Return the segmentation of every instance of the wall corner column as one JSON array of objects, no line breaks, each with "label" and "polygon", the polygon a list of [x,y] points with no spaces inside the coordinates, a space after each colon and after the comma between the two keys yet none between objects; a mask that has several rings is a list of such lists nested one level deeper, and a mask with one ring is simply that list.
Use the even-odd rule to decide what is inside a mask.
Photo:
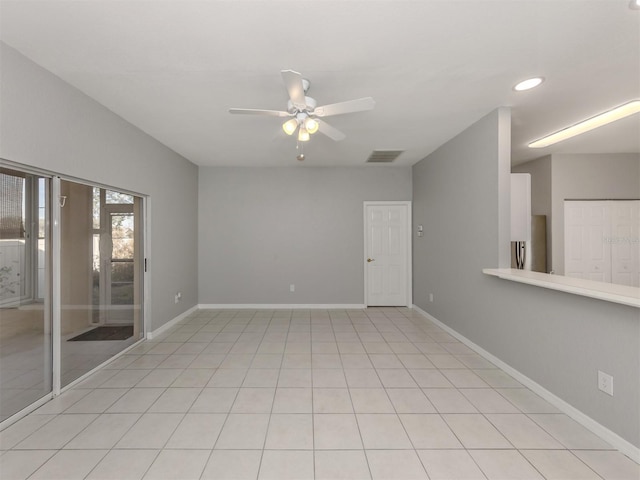
[{"label": "wall corner column", "polygon": [[510,268],[511,264],[510,237],[510,213],[511,191],[510,183],[511,163],[511,109],[507,107],[501,107],[497,110],[498,118],[498,141],[497,150],[498,160],[497,164],[498,172],[498,257],[498,264],[500,268]]}]

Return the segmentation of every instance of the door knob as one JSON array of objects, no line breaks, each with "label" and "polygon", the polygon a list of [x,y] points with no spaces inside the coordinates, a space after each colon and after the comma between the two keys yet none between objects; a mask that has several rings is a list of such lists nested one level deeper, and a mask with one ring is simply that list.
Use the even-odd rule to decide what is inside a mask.
[{"label": "door knob", "polygon": [[375,261],[375,259],[367,258],[367,262],[369,263]]}]

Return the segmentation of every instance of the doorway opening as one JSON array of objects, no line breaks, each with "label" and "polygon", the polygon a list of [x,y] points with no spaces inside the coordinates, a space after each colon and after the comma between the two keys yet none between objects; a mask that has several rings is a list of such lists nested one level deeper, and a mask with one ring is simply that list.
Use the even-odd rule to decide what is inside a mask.
[{"label": "doorway opening", "polygon": [[67,385],[142,338],[142,239],[141,234],[142,198],[128,193],[64,180],[60,180],[60,195],[63,200],[60,204],[61,316],[61,386]]}]

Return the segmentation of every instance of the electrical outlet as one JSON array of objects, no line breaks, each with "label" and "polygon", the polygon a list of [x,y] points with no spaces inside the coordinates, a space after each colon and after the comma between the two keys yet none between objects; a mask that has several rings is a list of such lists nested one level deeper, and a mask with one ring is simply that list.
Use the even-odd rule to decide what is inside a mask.
[{"label": "electrical outlet", "polygon": [[177,292],[175,295],[174,299],[174,303],[176,303],[176,304],[180,302],[182,298],[182,294],[181,292]]},{"label": "electrical outlet", "polygon": [[174,302],[176,305],[179,301],[179,298],[177,294],[174,297]]},{"label": "electrical outlet", "polygon": [[290,284],[290,292],[295,292],[295,286],[294,284]]},{"label": "electrical outlet", "polygon": [[598,371],[598,389],[609,395],[613,396],[613,376],[612,376],[601,371]]},{"label": "electrical outlet", "polygon": [[434,302],[434,296],[431,292],[429,295],[429,302]]}]

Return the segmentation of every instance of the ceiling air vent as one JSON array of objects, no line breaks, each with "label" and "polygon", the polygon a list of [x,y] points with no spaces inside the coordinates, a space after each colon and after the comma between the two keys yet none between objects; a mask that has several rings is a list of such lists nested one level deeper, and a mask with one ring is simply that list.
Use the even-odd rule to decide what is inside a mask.
[{"label": "ceiling air vent", "polygon": [[374,150],[365,162],[370,163],[391,163],[399,156],[404,152],[401,150]]}]

